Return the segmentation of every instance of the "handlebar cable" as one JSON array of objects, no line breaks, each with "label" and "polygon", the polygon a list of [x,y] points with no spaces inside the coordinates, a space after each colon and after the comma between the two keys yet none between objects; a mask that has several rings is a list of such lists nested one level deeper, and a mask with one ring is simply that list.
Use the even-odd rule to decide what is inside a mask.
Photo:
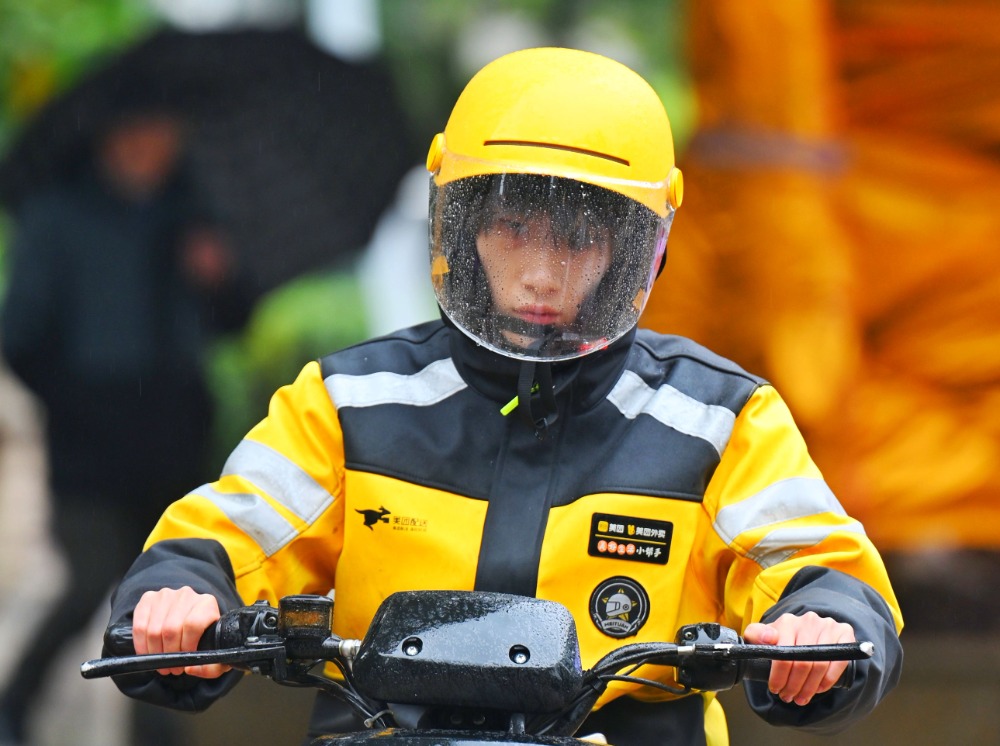
[{"label": "handlebar cable", "polygon": [[[394,715],[385,702],[374,702],[365,697],[358,689],[355,683],[351,663],[353,658],[331,657],[325,659],[332,663],[340,670],[346,685],[340,685],[336,682],[325,677],[321,678],[341,687],[345,693],[353,696],[356,700],[356,711],[365,718],[366,727],[372,728],[369,722],[378,722],[382,728],[394,727],[396,724]],[[392,717],[391,721],[385,719],[385,713]]]},{"label": "handlebar cable", "polygon": [[647,678],[628,675],[617,675],[611,674],[600,676],[601,680],[605,682],[614,681],[618,681],[628,683],[636,683],[658,689],[671,694],[680,695],[686,695],[691,693],[692,689],[689,687],[675,687],[668,684]]},{"label": "handlebar cable", "polygon": [[364,724],[366,728],[371,729],[377,724],[383,728],[392,727],[391,725],[387,725],[384,719],[386,716],[393,717],[393,722],[395,722],[392,711],[387,708],[379,712],[364,720]]},{"label": "handlebar cable", "polygon": [[[629,666],[634,670],[647,663],[659,662],[665,658],[676,653],[677,646],[669,643],[635,643],[612,651],[596,662],[592,668],[584,671],[581,691],[562,711],[535,719],[532,724],[531,732],[538,735],[545,735],[556,729],[558,735],[568,732],[574,732],[590,712],[592,706],[606,689],[608,680],[633,680],[617,678],[617,672]],[[645,679],[633,677],[639,683],[647,683]],[[660,682],[655,682],[651,685],[661,688]],[[663,665],[672,665],[668,661]]]},{"label": "handlebar cable", "polygon": [[305,674],[299,681],[291,684],[293,686],[311,686],[322,690],[347,704],[361,717],[366,721],[383,721],[380,727],[392,727],[392,723],[386,723],[383,719],[386,713],[392,714],[387,710],[378,710],[355,692],[333,680],[321,675],[313,674]]},{"label": "handlebar cable", "polygon": [[[322,690],[346,703],[365,721],[366,727],[371,728],[368,722],[378,723],[381,728],[393,727],[394,723],[386,721],[385,715],[393,716],[391,710],[385,708],[385,703],[371,703],[358,692],[353,682],[353,678],[346,664],[339,659],[317,659],[301,669],[297,679],[287,679],[276,683],[299,687],[311,686]],[[346,685],[324,675],[311,673],[310,669],[316,665],[325,662],[333,663],[340,671],[344,678]]]}]

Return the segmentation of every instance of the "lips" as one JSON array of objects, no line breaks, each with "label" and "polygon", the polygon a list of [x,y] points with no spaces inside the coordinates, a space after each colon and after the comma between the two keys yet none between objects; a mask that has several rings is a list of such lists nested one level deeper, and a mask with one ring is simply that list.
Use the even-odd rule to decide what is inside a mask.
[{"label": "lips", "polygon": [[550,307],[544,306],[531,306],[517,309],[515,315],[519,318],[529,323],[541,325],[550,325],[558,322],[560,315],[558,311]]}]

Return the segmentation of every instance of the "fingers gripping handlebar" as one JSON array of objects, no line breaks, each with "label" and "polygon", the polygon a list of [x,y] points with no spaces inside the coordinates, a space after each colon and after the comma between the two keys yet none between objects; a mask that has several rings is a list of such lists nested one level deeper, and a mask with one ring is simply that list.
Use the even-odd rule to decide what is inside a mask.
[{"label": "fingers gripping handlebar", "polygon": [[113,624],[104,635],[105,650],[118,657],[89,661],[80,668],[83,678],[93,678],[179,666],[190,666],[220,663],[281,680],[287,677],[287,663],[291,660],[318,660],[330,656],[341,640],[330,634],[332,600],[323,596],[290,596],[282,599],[279,610],[262,601],[227,612],[201,636],[197,651],[140,655],[136,656],[132,628],[128,623]]},{"label": "fingers gripping handlebar", "polygon": [[[871,643],[852,643],[835,645],[789,646],[755,645],[745,643],[735,631],[715,623],[704,623],[682,626],[677,635],[677,682],[684,686],[701,691],[720,691],[732,688],[742,680],[765,682],[769,679],[772,660],[815,661],[848,660],[848,666],[835,684],[833,688],[850,688],[856,676],[856,660],[860,657],[869,657],[875,649]],[[698,660],[693,659],[697,650]]]}]

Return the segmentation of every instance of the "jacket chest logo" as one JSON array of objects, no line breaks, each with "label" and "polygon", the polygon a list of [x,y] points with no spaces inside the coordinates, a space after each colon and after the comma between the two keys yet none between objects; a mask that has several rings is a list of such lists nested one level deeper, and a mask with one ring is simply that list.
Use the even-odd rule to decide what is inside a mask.
[{"label": "jacket chest logo", "polygon": [[428,519],[408,516],[395,515],[381,505],[378,509],[354,509],[360,515],[363,526],[374,532],[376,526],[383,523],[388,524],[393,531],[426,532],[428,528]]},{"label": "jacket chest logo", "polygon": [[355,509],[362,517],[364,526],[373,531],[376,524],[381,523],[389,523],[388,516],[392,514],[382,506],[377,510],[371,509],[361,510]]},{"label": "jacket chest logo", "polygon": [[650,519],[599,513],[595,513],[592,517],[588,548],[589,556],[664,565],[668,562],[673,526],[671,522]]},{"label": "jacket chest logo", "polygon": [[636,635],[648,619],[650,608],[649,596],[643,586],[633,579],[621,575],[601,582],[592,593],[589,606],[592,621],[601,632],[611,637],[620,639]]}]

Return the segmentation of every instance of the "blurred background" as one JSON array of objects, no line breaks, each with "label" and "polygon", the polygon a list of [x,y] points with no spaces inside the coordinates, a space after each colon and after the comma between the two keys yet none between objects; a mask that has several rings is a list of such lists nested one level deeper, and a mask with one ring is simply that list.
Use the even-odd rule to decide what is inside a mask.
[{"label": "blurred background", "polygon": [[[133,313],[186,351],[206,392],[203,457],[191,466],[210,480],[235,442],[266,412],[267,398],[308,360],[366,337],[437,316],[426,275],[426,148],[467,79],[487,61],[520,47],[561,44],[600,52],[634,67],[657,88],[670,114],[688,193],[673,228],[667,267],[644,315],[644,326],[693,338],[773,381],[793,410],[822,471],[847,510],[861,520],[886,559],[906,617],[904,682],[877,713],[849,733],[854,743],[1000,743],[1000,329],[1000,7],[992,0],[800,0],[794,3],[748,3],[737,0],[239,0],[47,0],[43,3],[0,3],[0,288],[5,297],[2,340],[13,367],[0,372],[0,681],[12,679],[49,609],[66,601],[76,562],[50,524],[62,508],[55,445],[53,390],[88,385],[116,360],[145,364],[135,345],[123,337],[86,344],[106,351],[29,388],[16,340],[39,338],[46,289],[74,286],[72,319]],[[33,704],[32,744],[297,742],[312,696],[251,679],[202,716],[139,716],[108,682],[81,682],[75,668],[98,653],[105,604],[66,649],[46,641],[57,660]],[[139,241],[164,219],[176,241],[119,276],[119,289],[86,292],[85,275],[103,278],[128,262],[50,257],[36,249],[64,218],[66,237],[110,235]],[[86,184],[110,177],[115,133],[154,118],[165,176],[126,175],[113,205],[91,209]],[[753,722],[736,692],[725,695],[734,745],[820,742]],[[47,340],[46,356],[73,344],[64,336]],[[127,444],[154,437],[123,425]],[[100,510],[83,500],[84,518],[102,523]],[[189,334],[164,321],[190,315]],[[69,370],[89,366],[91,377],[75,382]],[[120,450],[135,463],[152,456]],[[166,290],[156,277],[177,277]]]}]

